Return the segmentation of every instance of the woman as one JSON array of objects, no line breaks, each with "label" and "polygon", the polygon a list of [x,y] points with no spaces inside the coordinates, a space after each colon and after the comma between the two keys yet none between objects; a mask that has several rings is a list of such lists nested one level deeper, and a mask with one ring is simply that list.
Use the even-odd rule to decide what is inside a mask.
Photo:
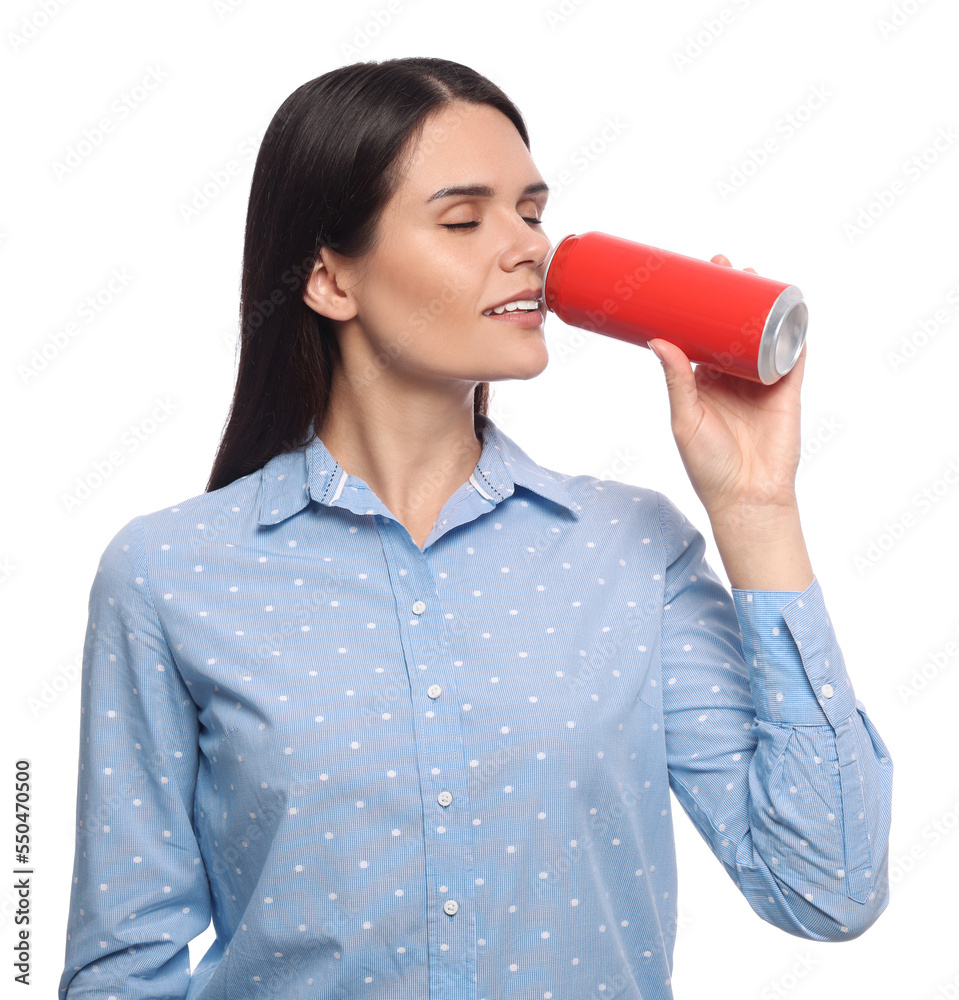
[{"label": "woman", "polygon": [[[766,920],[812,940],[849,940],[872,924],[885,907],[891,760],[851,688],[805,547],[792,486],[799,456],[799,393],[804,360],[772,388],[693,370],[680,350],[661,340],[653,345],[665,368],[674,434],[734,589],[731,597],[703,560],[704,539],[662,494],[628,485],[541,468],[486,416],[489,381],[535,378],[547,366],[542,299],[546,186],[532,162],[523,117],[496,86],[467,67],[438,58],[347,65],[299,87],[278,110],[259,151],[249,204],[242,281],[242,350],[232,411],[205,494],[129,521],[106,547],[92,591],[85,651],[76,862],[61,996],[233,998],[240,997],[668,997],[677,911],[670,787],[752,907]],[[213,919],[217,938],[190,977],[188,944]],[[506,320],[492,310],[512,301],[530,311]]]}]

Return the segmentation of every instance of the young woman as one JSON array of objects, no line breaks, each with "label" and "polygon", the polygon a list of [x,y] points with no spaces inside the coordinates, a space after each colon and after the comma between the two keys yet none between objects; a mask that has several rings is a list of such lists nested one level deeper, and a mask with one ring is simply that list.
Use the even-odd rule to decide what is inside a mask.
[{"label": "young woman", "polygon": [[[93,586],[84,656],[75,871],[61,997],[220,998],[669,998],[677,908],[670,788],[757,914],[791,933],[818,940],[850,940],[871,925],[885,907],[891,760],[853,691],[804,544],[793,486],[799,454],[799,399],[804,360],[770,388],[696,370],[672,344],[653,343],[665,369],[674,434],[734,589],[730,595],[704,561],[704,539],[663,495],[648,489],[543,469],[486,416],[488,382],[536,377],[547,365],[542,294],[547,187],[532,161],[523,117],[497,86],[465,66],[441,59],[413,58],[348,65],[302,85],[278,109],[257,155],[243,260],[241,357],[231,415],[205,493],[129,521],[107,545]],[[213,920],[217,938],[190,977],[188,943]]]}]

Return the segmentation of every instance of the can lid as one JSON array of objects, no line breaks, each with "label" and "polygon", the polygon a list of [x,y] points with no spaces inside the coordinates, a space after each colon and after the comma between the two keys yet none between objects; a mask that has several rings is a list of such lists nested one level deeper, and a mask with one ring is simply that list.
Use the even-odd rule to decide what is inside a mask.
[{"label": "can lid", "polygon": [[777,373],[781,376],[786,374],[792,369],[803,347],[808,319],[808,310],[804,301],[800,301],[791,306],[787,314],[783,317],[775,347],[774,363]]},{"label": "can lid", "polygon": [[798,286],[788,285],[777,297],[766,319],[757,358],[758,375],[763,384],[772,384],[792,369],[804,345],[808,320],[808,310]]}]

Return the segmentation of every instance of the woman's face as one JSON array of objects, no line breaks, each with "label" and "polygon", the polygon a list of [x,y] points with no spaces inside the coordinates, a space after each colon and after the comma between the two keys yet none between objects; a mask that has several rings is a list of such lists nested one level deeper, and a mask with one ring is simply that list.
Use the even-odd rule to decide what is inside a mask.
[{"label": "woman's face", "polygon": [[[344,364],[354,377],[378,358],[376,372],[418,381],[463,380],[463,392],[471,392],[475,382],[535,378],[549,363],[543,328],[546,307],[541,302],[535,325],[528,327],[483,316],[484,311],[516,298],[541,297],[544,262],[551,245],[540,223],[547,197],[545,184],[513,123],[491,106],[455,102],[431,118],[411,150],[397,189],[383,211],[378,230],[378,247],[364,259],[351,261],[323,251],[339,287],[333,290],[328,279],[310,282],[305,297],[312,307],[336,320]],[[481,185],[493,193],[434,195],[444,189]],[[325,286],[318,301],[309,298]],[[530,186],[542,186],[544,190],[525,192]]]}]

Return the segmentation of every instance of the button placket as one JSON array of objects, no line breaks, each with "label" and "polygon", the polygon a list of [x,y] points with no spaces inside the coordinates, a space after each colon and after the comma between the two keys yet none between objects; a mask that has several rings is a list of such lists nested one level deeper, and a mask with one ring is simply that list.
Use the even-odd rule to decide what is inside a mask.
[{"label": "button placket", "polygon": [[[457,703],[455,675],[452,671],[452,652],[442,607],[427,557],[421,552],[412,554],[397,522],[391,520],[380,528],[398,612],[405,660],[415,708],[413,718],[426,829],[424,843],[427,879],[428,929],[431,950],[442,941],[449,949],[430,971],[430,991],[450,993],[463,971],[449,962],[455,954],[469,956],[469,920],[444,925],[443,916],[452,917],[461,907],[457,900],[443,899],[447,888],[462,898],[468,915],[473,897],[472,829],[469,824],[467,778],[460,749],[463,742],[462,716],[458,711],[433,711],[439,697],[448,691],[452,697],[451,708]],[[465,975],[474,975],[475,958],[467,959]],[[423,594],[432,595],[428,601],[418,596]]]}]

